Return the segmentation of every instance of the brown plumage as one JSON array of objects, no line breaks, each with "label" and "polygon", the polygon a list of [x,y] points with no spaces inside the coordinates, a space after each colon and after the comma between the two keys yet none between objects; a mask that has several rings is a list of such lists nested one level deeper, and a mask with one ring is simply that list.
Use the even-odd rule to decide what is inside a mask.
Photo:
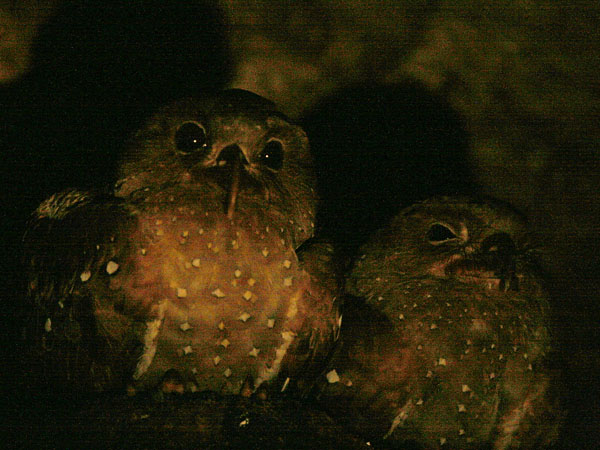
[{"label": "brown plumage", "polygon": [[331,363],[326,377],[321,384],[321,400],[325,407],[350,427],[372,440],[380,440],[392,446],[414,441],[425,448],[539,448],[556,438],[559,410],[555,403],[551,357],[548,300],[535,265],[534,252],[523,220],[515,213],[501,205],[462,198],[437,198],[406,209],[367,243],[348,280],[349,292],[366,300],[350,302],[344,314],[343,346]]},{"label": "brown plumage", "polygon": [[158,112],[132,139],[125,154],[114,190],[107,195],[72,190],[54,195],[39,206],[25,239],[30,270],[29,294],[34,314],[29,324],[28,339],[37,352],[34,361],[57,382],[78,388],[102,390],[130,383],[140,386],[156,385],[167,370],[176,370],[190,389],[208,389],[237,394],[244,384],[252,391],[263,382],[274,379],[284,367],[289,377],[319,357],[317,351],[327,353],[338,327],[336,295],[305,271],[296,251],[313,233],[316,196],[306,133],[283,117],[268,100],[244,91],[230,90],[219,94],[181,101]]}]

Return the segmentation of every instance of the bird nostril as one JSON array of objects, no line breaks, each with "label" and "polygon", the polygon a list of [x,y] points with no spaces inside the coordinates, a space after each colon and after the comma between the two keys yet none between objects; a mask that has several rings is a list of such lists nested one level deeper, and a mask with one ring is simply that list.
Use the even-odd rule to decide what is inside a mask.
[{"label": "bird nostril", "polygon": [[238,145],[234,144],[226,147],[222,149],[217,158],[217,164],[219,167],[228,166],[233,166],[235,162],[240,161],[243,165],[247,165],[248,161]]}]

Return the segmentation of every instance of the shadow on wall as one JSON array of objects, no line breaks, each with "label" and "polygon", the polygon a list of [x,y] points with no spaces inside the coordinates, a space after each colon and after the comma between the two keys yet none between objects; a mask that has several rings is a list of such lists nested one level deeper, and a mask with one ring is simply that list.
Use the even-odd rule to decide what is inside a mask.
[{"label": "shadow on wall", "polygon": [[318,172],[318,178],[322,200],[318,221],[321,232],[337,243],[347,256],[351,256],[373,230],[381,227],[402,208],[414,202],[437,194],[466,193],[474,190],[467,158],[467,138],[458,115],[441,99],[414,82],[391,86],[366,84],[344,89],[325,99],[303,119],[302,123],[308,133]]},{"label": "shadow on wall", "polygon": [[4,124],[6,129],[3,160],[9,162],[4,172],[2,191],[15,201],[19,208],[30,211],[42,197],[65,186],[95,184],[112,172],[120,144],[128,133],[137,126],[138,121],[159,105],[181,96],[192,95],[200,89],[225,86],[229,78],[230,66],[221,13],[202,2],[174,1],[170,2],[148,1],[125,2],[110,0],[83,5],[78,1],[65,1],[58,6],[53,16],[41,27],[33,48],[32,70],[24,77],[0,91]]}]

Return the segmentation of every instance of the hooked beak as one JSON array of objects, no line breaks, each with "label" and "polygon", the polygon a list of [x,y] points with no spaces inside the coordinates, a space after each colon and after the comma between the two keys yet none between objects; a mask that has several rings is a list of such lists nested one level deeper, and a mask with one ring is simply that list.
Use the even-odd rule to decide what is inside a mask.
[{"label": "hooked beak", "polygon": [[217,160],[217,165],[220,175],[220,183],[227,192],[225,207],[226,214],[229,219],[233,219],[235,213],[238,196],[241,188],[241,179],[245,170],[243,166],[249,163],[240,148],[236,143],[221,150]]},{"label": "hooked beak", "polygon": [[229,187],[228,195],[227,200],[227,216],[230,220],[233,219],[234,214],[239,190],[241,172],[242,168],[242,163],[241,158],[235,158],[232,169],[231,178],[231,183]]}]

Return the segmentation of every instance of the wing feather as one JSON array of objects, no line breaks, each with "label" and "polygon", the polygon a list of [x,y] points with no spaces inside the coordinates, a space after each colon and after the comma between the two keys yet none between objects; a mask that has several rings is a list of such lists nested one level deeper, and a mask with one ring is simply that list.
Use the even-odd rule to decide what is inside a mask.
[{"label": "wing feather", "polygon": [[135,218],[118,198],[75,190],[69,190],[54,195],[43,202],[34,213],[23,239],[27,286],[27,306],[30,312],[24,332],[28,361],[34,381],[51,384],[54,390],[61,387],[102,390],[117,385],[131,369],[129,359],[134,361],[139,349],[137,324],[118,310],[118,295],[110,290],[110,271],[115,269],[114,256],[129,252],[127,240],[121,238],[135,223]]}]

